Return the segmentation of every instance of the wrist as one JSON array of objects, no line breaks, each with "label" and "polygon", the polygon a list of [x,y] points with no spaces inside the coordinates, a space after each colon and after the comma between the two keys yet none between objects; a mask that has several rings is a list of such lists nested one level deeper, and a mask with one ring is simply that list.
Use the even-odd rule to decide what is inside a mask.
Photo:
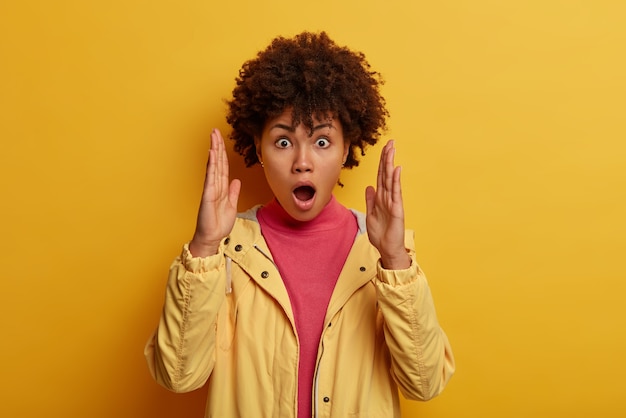
[{"label": "wrist", "polygon": [[220,241],[202,241],[195,237],[190,241],[189,246],[189,251],[193,257],[198,257],[202,258],[217,254],[219,250]]},{"label": "wrist", "polygon": [[402,270],[406,269],[410,267],[412,263],[410,256],[407,252],[404,252],[400,254],[388,255],[381,255],[381,259],[380,257],[382,267],[387,270]]}]

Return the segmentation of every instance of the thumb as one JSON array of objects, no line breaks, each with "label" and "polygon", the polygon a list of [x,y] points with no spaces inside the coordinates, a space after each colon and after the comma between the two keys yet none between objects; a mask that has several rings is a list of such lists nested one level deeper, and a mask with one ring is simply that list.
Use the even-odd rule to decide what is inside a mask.
[{"label": "thumb", "polygon": [[240,194],[241,186],[241,181],[238,179],[233,179],[230,184],[229,191],[229,201],[233,207],[237,208],[238,200]]}]

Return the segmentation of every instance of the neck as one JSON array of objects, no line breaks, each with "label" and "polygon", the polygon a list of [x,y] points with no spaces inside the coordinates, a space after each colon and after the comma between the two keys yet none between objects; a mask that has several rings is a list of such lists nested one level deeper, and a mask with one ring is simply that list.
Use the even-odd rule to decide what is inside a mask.
[{"label": "neck", "polygon": [[265,223],[273,228],[283,230],[297,230],[303,232],[309,232],[322,231],[337,228],[344,220],[346,210],[332,195],[330,200],[318,215],[314,218],[308,221],[299,221],[290,216],[275,198],[259,210],[260,214],[264,219]]}]

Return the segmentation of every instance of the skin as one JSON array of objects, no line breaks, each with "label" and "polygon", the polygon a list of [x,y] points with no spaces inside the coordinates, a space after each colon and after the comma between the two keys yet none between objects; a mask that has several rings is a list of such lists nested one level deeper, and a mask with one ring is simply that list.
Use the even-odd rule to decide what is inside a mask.
[{"label": "skin", "polygon": [[[309,221],[317,217],[330,200],[349,150],[349,144],[344,139],[340,122],[332,119],[321,121],[314,118],[312,132],[302,124],[292,128],[292,118],[290,109],[266,123],[261,137],[255,141],[259,161],[263,162],[265,177],[277,200],[290,216],[299,221]],[[301,185],[308,185],[316,191],[311,199],[304,200],[294,192]]]},{"label": "skin", "polygon": [[[301,125],[291,130],[291,117],[288,111],[276,118],[267,122],[261,138],[257,140],[257,152],[263,164],[267,181],[279,202],[294,219],[305,221],[317,216],[330,199],[333,187],[338,181],[342,163],[347,155],[348,147],[344,140],[339,121],[332,120],[330,127],[327,122],[315,121],[313,136]],[[370,241],[380,253],[382,266],[387,269],[396,270],[409,268],[411,261],[404,247],[404,213],[401,188],[401,167],[394,166],[395,147],[393,141],[388,141],[381,152],[378,170],[376,187],[368,186],[365,193],[367,219],[366,224]],[[229,182],[229,166],[223,138],[219,130],[214,129],[211,135],[211,142],[203,192],[194,235],[189,245],[189,250],[194,257],[206,257],[218,253],[220,242],[231,232],[236,218],[238,197],[241,189],[241,183],[237,178]],[[294,199],[292,189],[303,180],[315,188],[314,202],[300,207]],[[325,144],[321,138],[328,140],[330,145]]]}]

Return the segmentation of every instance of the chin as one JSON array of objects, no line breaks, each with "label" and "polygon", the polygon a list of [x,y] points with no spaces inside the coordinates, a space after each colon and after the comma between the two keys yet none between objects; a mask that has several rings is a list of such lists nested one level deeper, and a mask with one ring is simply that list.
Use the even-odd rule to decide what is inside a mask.
[{"label": "chin", "polygon": [[287,210],[287,213],[295,220],[301,222],[305,222],[310,221],[316,218],[320,214],[320,210],[313,209],[305,211],[296,210],[292,209],[293,210]]}]

